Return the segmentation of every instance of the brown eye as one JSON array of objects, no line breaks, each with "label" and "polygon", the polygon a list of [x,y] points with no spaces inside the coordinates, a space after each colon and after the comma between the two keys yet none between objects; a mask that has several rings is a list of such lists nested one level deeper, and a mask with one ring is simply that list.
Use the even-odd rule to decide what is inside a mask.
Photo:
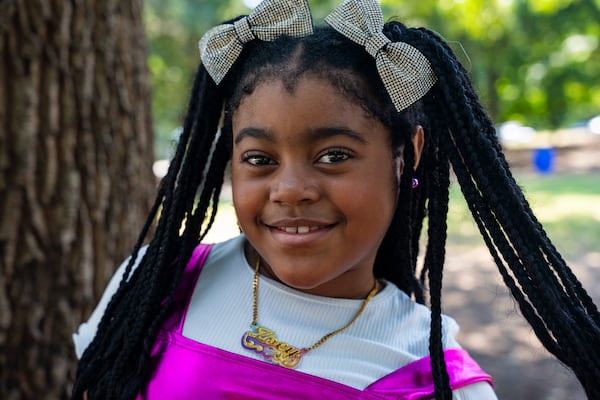
[{"label": "brown eye", "polygon": [[348,160],[352,155],[347,150],[341,149],[333,149],[327,151],[318,158],[318,162],[329,164],[333,164],[342,162]]},{"label": "brown eye", "polygon": [[247,163],[253,166],[257,166],[274,165],[276,162],[269,157],[263,154],[259,153],[245,153],[242,158],[242,162]]}]

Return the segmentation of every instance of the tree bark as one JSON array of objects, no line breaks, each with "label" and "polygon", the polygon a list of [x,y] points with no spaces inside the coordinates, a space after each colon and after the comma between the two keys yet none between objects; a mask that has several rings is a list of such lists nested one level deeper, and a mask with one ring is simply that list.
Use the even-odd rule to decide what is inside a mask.
[{"label": "tree bark", "polygon": [[153,132],[141,1],[91,0],[0,0],[0,399],[69,399],[76,364],[70,335],[81,321],[87,318],[118,263],[127,255],[144,221],[154,194],[155,183],[151,168],[153,159]]}]

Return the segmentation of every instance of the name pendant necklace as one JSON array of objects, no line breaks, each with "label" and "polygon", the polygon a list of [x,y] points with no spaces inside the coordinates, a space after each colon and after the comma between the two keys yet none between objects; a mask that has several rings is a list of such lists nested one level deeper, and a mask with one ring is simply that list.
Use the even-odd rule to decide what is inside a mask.
[{"label": "name pendant necklace", "polygon": [[376,278],[374,286],[362,303],[360,308],[349,322],[345,325],[323,336],[312,345],[308,347],[299,348],[282,341],[278,339],[274,331],[258,323],[258,302],[260,258],[259,256],[256,264],[253,281],[253,318],[250,327],[252,329],[244,333],[241,341],[244,348],[255,352],[263,356],[266,361],[291,369],[295,368],[299,363],[304,355],[320,346],[334,336],[342,332],[351,326],[360,316],[370,301],[379,290],[379,283]]}]

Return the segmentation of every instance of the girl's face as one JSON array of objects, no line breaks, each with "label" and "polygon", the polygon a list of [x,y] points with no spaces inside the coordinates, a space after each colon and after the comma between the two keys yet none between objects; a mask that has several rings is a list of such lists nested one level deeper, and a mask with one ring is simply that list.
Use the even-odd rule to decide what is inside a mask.
[{"label": "girl's face", "polygon": [[[291,92],[276,78],[260,84],[253,93],[245,97],[233,116],[233,145],[232,168],[233,199],[239,223],[251,246],[261,256],[263,272],[291,287],[310,293],[324,296],[350,298],[364,297],[374,286],[373,267],[377,251],[391,221],[397,198],[397,174],[388,129],[376,119],[368,116],[361,107],[350,102],[325,80],[303,76]],[[256,253],[247,249],[247,256],[252,265],[256,259]]]}]

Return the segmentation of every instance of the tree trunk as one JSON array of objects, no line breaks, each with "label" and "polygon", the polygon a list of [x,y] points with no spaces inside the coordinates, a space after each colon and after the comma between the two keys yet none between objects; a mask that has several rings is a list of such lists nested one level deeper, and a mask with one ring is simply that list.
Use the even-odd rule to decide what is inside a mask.
[{"label": "tree trunk", "polygon": [[145,38],[141,17],[141,1],[91,0],[0,0],[0,398],[5,400],[22,399],[69,399],[76,364],[70,335],[81,321],[87,318],[116,266],[130,250],[153,200],[155,182],[152,174],[153,142]]}]

